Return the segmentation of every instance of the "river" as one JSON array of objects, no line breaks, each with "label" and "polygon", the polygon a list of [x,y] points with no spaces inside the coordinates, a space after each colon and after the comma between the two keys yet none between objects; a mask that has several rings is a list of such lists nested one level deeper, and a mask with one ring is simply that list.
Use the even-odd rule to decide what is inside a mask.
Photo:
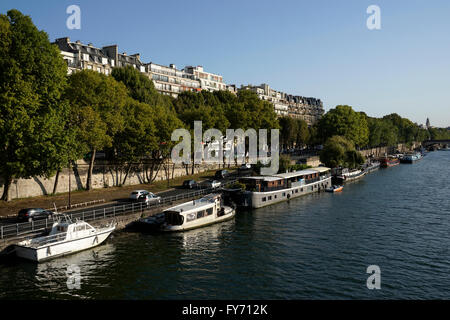
[{"label": "river", "polygon": [[[450,152],[431,152],[422,160],[414,164],[404,164],[391,168],[378,170],[357,182],[346,185],[341,194],[324,193],[309,195],[261,209],[238,213],[233,221],[183,233],[154,235],[128,232],[117,232],[101,247],[36,265],[25,261],[10,261],[0,265],[0,299],[419,299],[450,299],[450,182]],[[378,265],[381,271],[381,290],[368,290],[366,283],[370,274],[366,273],[368,265]],[[68,288],[67,267],[79,266],[80,276],[79,288]]]}]

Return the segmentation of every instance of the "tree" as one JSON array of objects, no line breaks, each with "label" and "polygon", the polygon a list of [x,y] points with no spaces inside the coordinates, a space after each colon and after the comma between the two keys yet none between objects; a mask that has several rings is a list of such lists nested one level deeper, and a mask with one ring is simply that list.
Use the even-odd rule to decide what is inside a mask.
[{"label": "tree", "polygon": [[66,91],[66,97],[71,105],[71,123],[76,130],[77,138],[83,145],[85,151],[90,151],[90,158],[86,190],[92,190],[92,173],[95,159],[96,151],[112,146],[114,135],[124,129],[123,109],[128,99],[127,89],[122,83],[118,82],[113,78],[90,70],[84,70],[73,74],[69,78],[69,85]]},{"label": "tree", "polygon": [[365,115],[354,111],[351,106],[343,105],[339,105],[332,109],[323,116],[319,121],[318,127],[320,136],[322,141],[325,141],[329,138],[335,135],[340,135],[353,142],[360,147],[366,146],[369,142],[369,131]]},{"label": "tree", "polygon": [[296,144],[299,145],[307,145],[310,139],[310,131],[308,125],[305,120],[301,119],[298,119],[296,120],[298,129],[297,131],[296,140]]},{"label": "tree", "polygon": [[0,15],[0,148],[0,175],[3,180],[4,186],[2,200],[9,200],[9,189],[13,179],[20,178],[28,178],[39,175],[50,177],[66,160],[66,141],[64,129],[67,117],[67,105],[59,100],[66,85],[66,79],[67,67],[56,46],[51,45],[46,33],[37,29],[29,16],[25,16],[17,10],[9,10],[6,15]]},{"label": "tree", "polygon": [[360,164],[364,163],[364,159],[360,152],[356,151],[353,142],[349,140],[342,136],[334,136],[329,138],[324,145],[324,147],[320,154],[320,159],[326,166],[334,168],[339,166],[351,168],[354,168]]},{"label": "tree", "polygon": [[[127,107],[124,116],[127,120],[125,131],[118,136],[118,148],[125,148],[118,160],[122,163],[138,160],[144,163],[145,179],[148,183],[152,182],[155,178],[165,160],[170,156],[171,149],[174,144],[171,140],[171,135],[174,130],[183,127],[183,123],[178,119],[173,105],[173,101],[171,97],[158,93],[155,89],[152,81],[147,77],[131,66],[121,68],[117,68],[113,69],[112,76],[118,81],[122,82],[127,88],[131,97],[136,101]],[[128,165],[124,183],[130,169],[130,165]]]}]

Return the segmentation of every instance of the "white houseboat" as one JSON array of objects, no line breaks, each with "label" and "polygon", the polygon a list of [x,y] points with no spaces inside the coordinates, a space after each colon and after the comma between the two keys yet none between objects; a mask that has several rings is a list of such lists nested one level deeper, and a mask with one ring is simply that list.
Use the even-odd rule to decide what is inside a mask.
[{"label": "white houseboat", "polygon": [[65,221],[59,221],[54,223],[48,236],[38,237],[22,241],[15,245],[15,250],[18,257],[38,262],[66,255],[94,247],[104,242],[115,229],[115,225],[112,224],[102,228],[95,228],[83,221],[72,222],[69,217],[65,216]]},{"label": "white houseboat", "polygon": [[210,194],[200,199],[191,201],[169,208],[164,211],[164,222],[161,226],[161,231],[184,231],[232,219],[235,215],[235,209],[232,207],[224,205],[221,194]]},{"label": "white houseboat", "polygon": [[242,199],[239,203],[243,206],[248,206],[254,208],[258,208],[284,201],[310,193],[319,191],[323,191],[332,186],[331,179],[330,168],[323,167],[314,168],[269,176],[259,176],[240,178],[239,182],[245,185],[245,190],[241,194]]}]

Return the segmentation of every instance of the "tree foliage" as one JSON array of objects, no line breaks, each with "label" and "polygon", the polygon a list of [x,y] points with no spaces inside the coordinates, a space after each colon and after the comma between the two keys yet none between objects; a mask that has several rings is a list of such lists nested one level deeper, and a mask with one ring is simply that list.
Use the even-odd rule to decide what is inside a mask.
[{"label": "tree foliage", "polygon": [[326,141],[330,137],[337,135],[343,136],[347,139],[353,142],[360,147],[366,146],[369,142],[369,130],[365,115],[354,111],[351,106],[343,105],[339,105],[335,108],[330,110],[321,118],[318,124],[319,135],[322,141]]},{"label": "tree foliage", "polygon": [[1,200],[8,200],[9,187],[13,179],[42,175],[47,177],[52,175],[63,163],[67,163],[67,143],[68,139],[64,132],[67,115],[67,106],[60,98],[66,84],[66,76],[67,68],[57,48],[50,44],[47,33],[37,30],[29,16],[25,16],[16,10],[11,10],[5,15],[0,15],[0,162],[0,175],[4,182],[4,191]]},{"label": "tree foliage", "polygon": [[76,128],[75,133],[79,142],[79,149],[85,152],[90,151],[90,160],[86,190],[92,189],[92,171],[95,159],[96,151],[112,146],[113,141],[116,134],[124,129],[124,124],[123,109],[128,99],[128,93],[126,88],[122,83],[118,82],[113,78],[90,70],[85,70],[72,74],[69,78],[69,83],[65,95],[71,106],[70,117],[71,127]]},{"label": "tree foliage", "polygon": [[364,163],[364,159],[360,152],[356,151],[355,147],[353,142],[342,136],[333,136],[326,141],[323,149],[320,154],[320,160],[327,166],[333,168],[340,166],[350,168],[354,168],[363,163]]}]

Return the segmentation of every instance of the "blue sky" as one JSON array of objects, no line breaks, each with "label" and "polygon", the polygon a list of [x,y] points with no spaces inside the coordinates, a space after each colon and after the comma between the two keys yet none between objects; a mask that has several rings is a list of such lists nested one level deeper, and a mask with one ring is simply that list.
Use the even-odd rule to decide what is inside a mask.
[{"label": "blue sky", "polygon": [[[1,0],[0,13],[15,8],[31,16],[36,25],[48,33],[52,42],[55,38],[68,36],[74,41],[91,42],[98,47],[118,43],[120,52],[141,53],[141,60],[167,65],[174,62],[180,69],[186,65],[203,65],[206,71],[222,74],[228,84],[268,83],[273,88],[289,93],[321,98],[327,111],[339,104],[347,104],[372,116],[381,116],[394,112],[422,124],[429,117],[432,125],[450,127],[450,0],[423,1],[417,0],[383,1],[379,0],[303,1],[230,0],[226,1],[209,0],[121,1],[108,0],[82,1],[50,0],[43,1]],[[66,26],[66,8],[73,3],[81,7],[81,30],[69,30]],[[381,8],[381,30],[367,30],[367,7],[373,3]]]}]

